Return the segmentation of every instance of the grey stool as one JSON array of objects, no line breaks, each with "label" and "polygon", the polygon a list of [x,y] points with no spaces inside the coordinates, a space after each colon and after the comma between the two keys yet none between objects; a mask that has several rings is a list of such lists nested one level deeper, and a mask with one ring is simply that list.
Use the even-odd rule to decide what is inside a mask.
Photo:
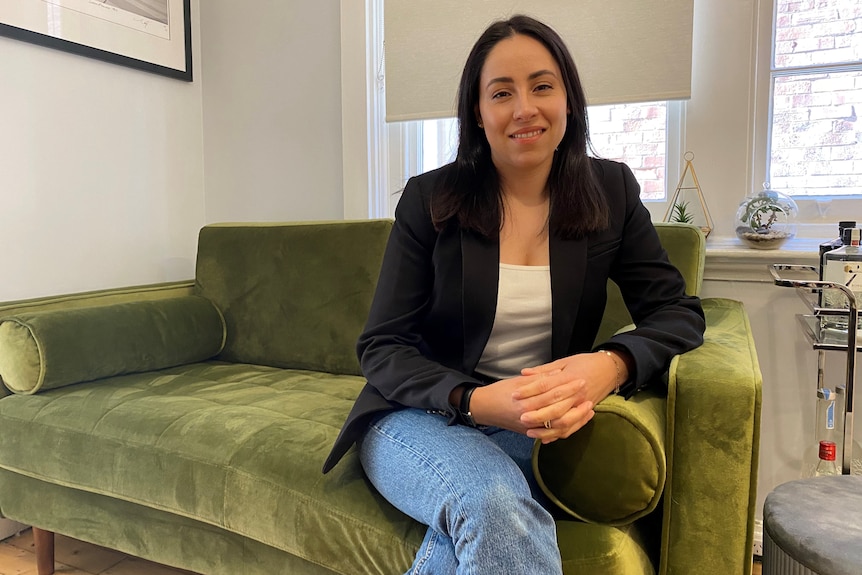
[{"label": "grey stool", "polygon": [[793,481],[780,485],[767,496],[764,506],[764,530],[763,575],[862,575],[862,476],[830,476]]}]

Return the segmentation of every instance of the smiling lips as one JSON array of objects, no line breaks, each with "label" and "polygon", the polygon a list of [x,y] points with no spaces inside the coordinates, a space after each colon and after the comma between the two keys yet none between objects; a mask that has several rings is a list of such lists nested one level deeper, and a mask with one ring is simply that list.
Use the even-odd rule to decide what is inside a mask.
[{"label": "smiling lips", "polygon": [[519,132],[511,135],[510,138],[517,139],[528,139],[537,137],[544,133],[546,129],[531,129],[533,130]]}]

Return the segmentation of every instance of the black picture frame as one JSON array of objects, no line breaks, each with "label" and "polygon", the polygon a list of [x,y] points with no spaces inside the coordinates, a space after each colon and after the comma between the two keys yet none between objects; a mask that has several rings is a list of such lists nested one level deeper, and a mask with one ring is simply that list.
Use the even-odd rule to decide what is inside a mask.
[{"label": "black picture frame", "polygon": [[[152,20],[139,13],[134,13],[123,9],[123,0],[80,0],[82,10],[75,10],[50,0],[4,0],[0,10],[0,35],[35,44],[188,82],[193,82],[191,31],[191,0],[165,0],[167,14],[163,21]],[[72,26],[76,31],[65,36],[50,32],[48,23],[42,21],[42,10],[53,11],[56,18],[69,18],[82,25]],[[98,28],[112,32],[110,42],[101,37],[98,42],[88,40],[87,29]],[[170,52],[170,61],[166,61],[163,52]],[[40,10],[34,12],[34,4],[39,4]],[[92,14],[100,9],[105,14]],[[112,43],[116,46],[116,51],[109,48]],[[149,32],[157,30],[160,35]]]}]

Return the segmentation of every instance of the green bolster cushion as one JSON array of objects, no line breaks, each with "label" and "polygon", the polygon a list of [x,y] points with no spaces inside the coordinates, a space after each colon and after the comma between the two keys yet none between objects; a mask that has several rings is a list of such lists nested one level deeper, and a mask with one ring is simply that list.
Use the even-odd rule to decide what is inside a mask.
[{"label": "green bolster cushion", "polygon": [[654,391],[646,389],[627,401],[614,394],[596,405],[594,418],[570,437],[544,445],[537,441],[533,451],[533,468],[540,487],[553,502],[570,515],[585,522],[617,526],[629,524],[653,511],[657,506],[663,492],[666,476],[665,442],[666,398]]},{"label": "green bolster cushion", "polygon": [[22,313],[0,319],[0,379],[13,393],[30,394],[82,382],[131,373],[142,372],[202,361],[218,354],[224,346],[226,331],[222,315],[212,302],[199,296],[186,296],[159,300],[132,302],[85,308]]}]

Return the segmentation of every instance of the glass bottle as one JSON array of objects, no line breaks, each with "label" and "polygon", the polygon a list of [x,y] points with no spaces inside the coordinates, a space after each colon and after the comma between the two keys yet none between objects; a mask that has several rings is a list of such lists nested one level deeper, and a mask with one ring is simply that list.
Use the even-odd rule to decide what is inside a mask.
[{"label": "glass bottle", "polygon": [[840,471],[836,463],[836,443],[829,441],[821,441],[819,449],[819,461],[814,476],[820,476],[841,475]]},{"label": "glass bottle", "polygon": [[823,281],[823,257],[826,252],[842,247],[843,245],[844,230],[850,228],[856,227],[856,221],[840,221],[838,224],[838,234],[837,238],[824,242],[819,245],[819,279]]},{"label": "glass bottle", "polygon": [[819,442],[828,441],[835,444],[836,460],[840,466],[842,455],[844,420],[844,406],[845,390],[843,385],[834,389],[822,387],[816,390],[816,407],[813,443],[806,442],[809,447],[804,450],[801,477],[806,478],[814,476],[819,460]]},{"label": "glass bottle", "polygon": [[[817,390],[817,415],[816,419],[817,441],[828,441],[837,442],[840,437],[839,433],[842,426],[838,425],[838,422],[841,418],[843,410],[843,405],[837,406],[837,393],[829,388],[821,388]],[[836,407],[838,408],[837,414]]]},{"label": "glass bottle", "polygon": [[[857,302],[862,304],[862,250],[860,250],[860,240],[862,232],[859,228],[848,228],[843,231],[845,245],[834,250],[826,252],[823,257],[823,280],[844,285],[850,288],[857,296]],[[837,289],[823,289],[823,307],[837,309],[849,309],[849,303],[844,293]],[[846,334],[847,328],[847,315],[822,315],[821,320],[821,327],[826,330],[837,330]]]},{"label": "glass bottle", "polygon": [[[844,435],[844,417],[846,406],[846,395],[844,385],[838,385],[832,394],[823,393],[824,399],[821,399],[821,393],[818,389],[817,437],[816,441],[824,440],[836,443],[836,459],[837,465],[840,471],[843,465]],[[851,471],[851,475],[862,475],[862,428],[858,420],[854,422],[853,437],[851,443]],[[833,428],[829,428],[831,414],[835,418],[831,421]]]}]

